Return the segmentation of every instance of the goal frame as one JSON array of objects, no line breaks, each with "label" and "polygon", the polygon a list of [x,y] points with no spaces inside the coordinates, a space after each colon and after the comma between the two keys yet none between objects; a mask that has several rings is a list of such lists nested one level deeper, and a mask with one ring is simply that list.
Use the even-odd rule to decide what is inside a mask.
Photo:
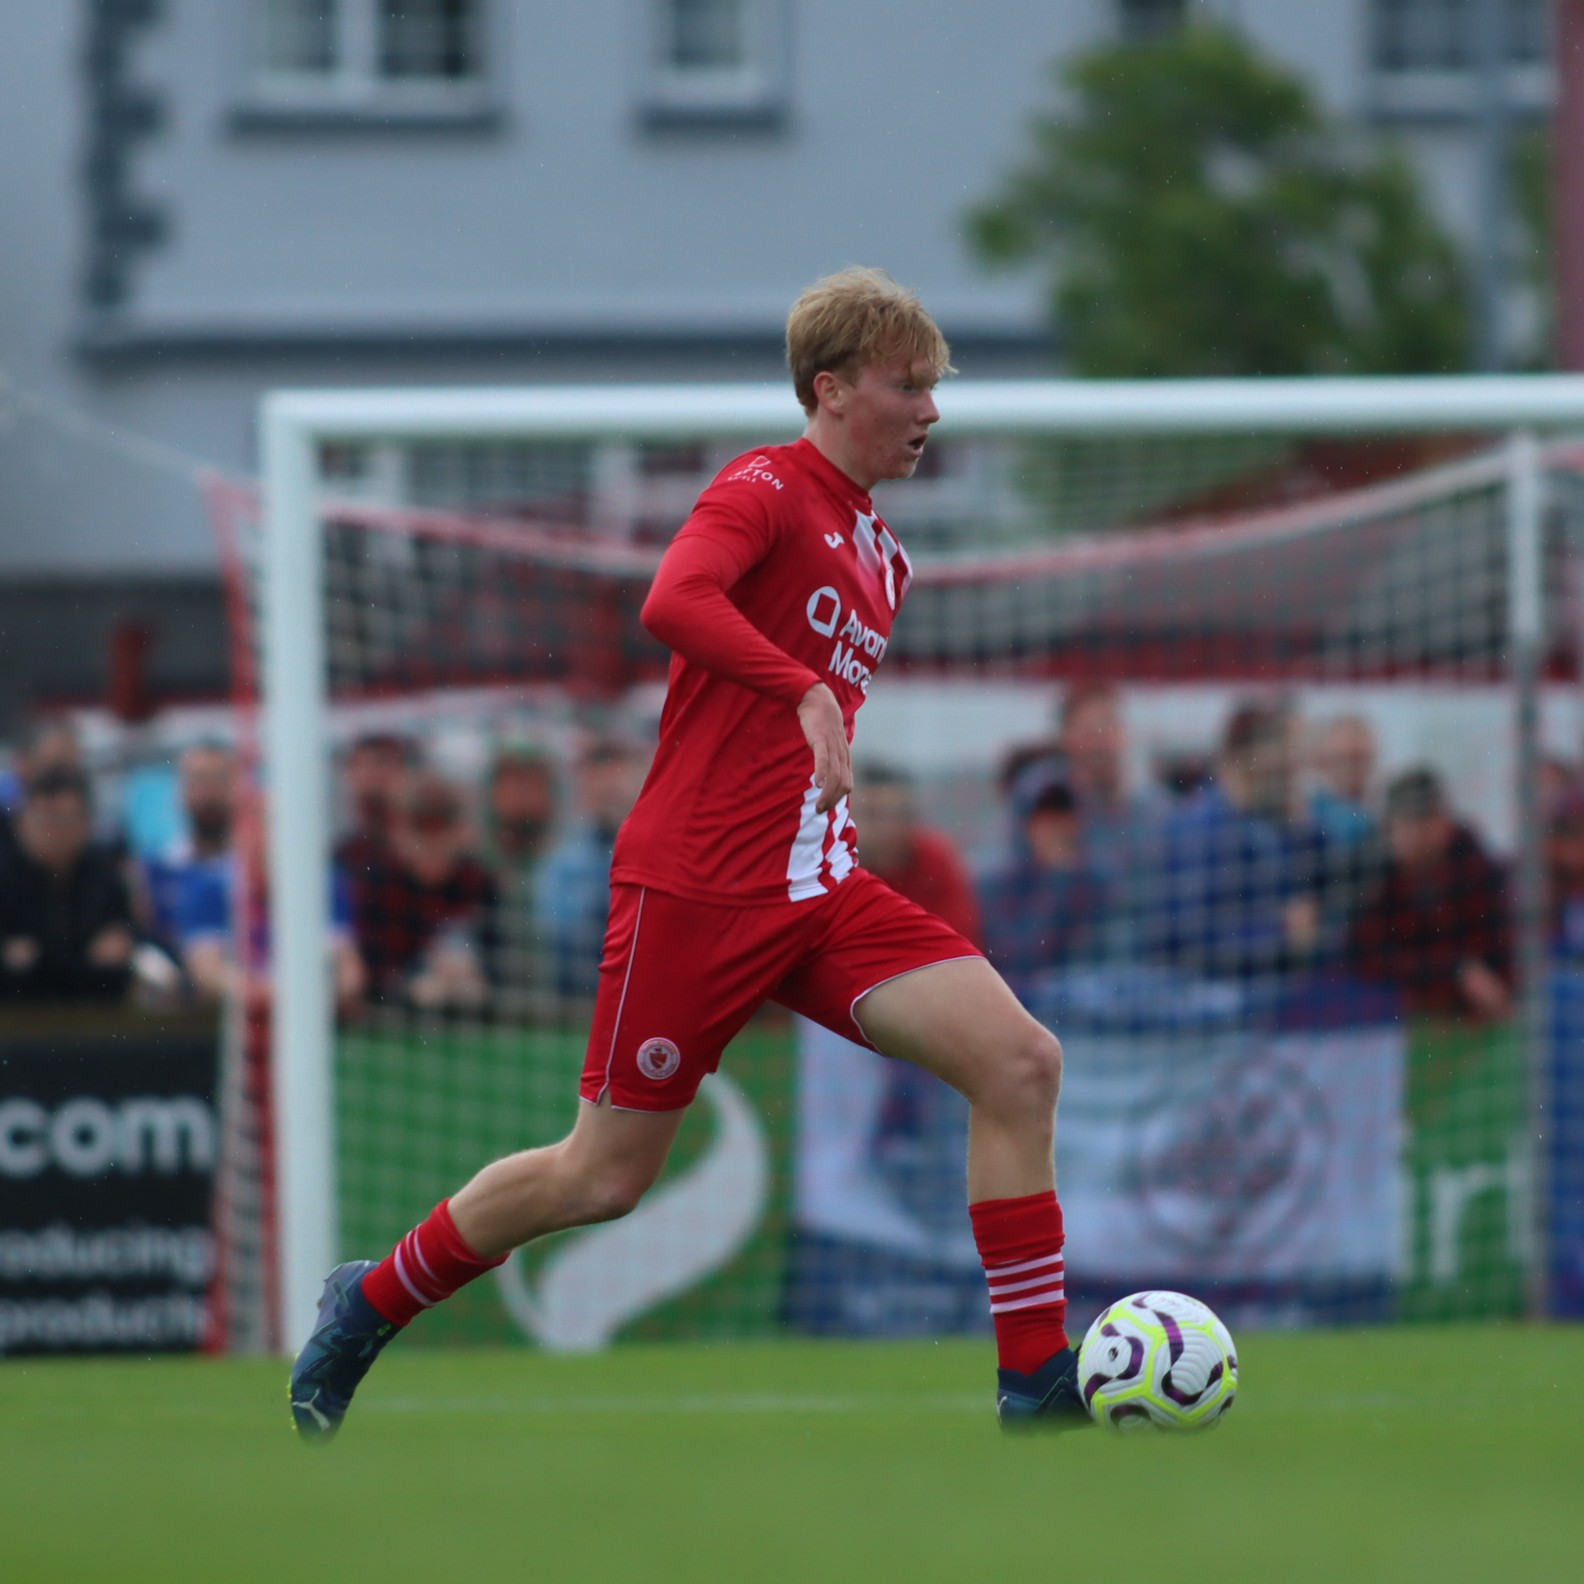
[{"label": "goal frame", "polygon": [[[329,813],[322,764],[327,734],[325,592],[319,533],[317,458],[323,444],[451,440],[567,439],[686,440],[707,437],[767,443],[794,438],[805,420],[786,385],[734,383],[474,388],[290,389],[266,393],[260,415],[264,537],[261,565],[263,732],[269,780],[269,860],[274,928],[272,1075],[279,1219],[281,1338],[294,1351],[311,1329],[321,1282],[337,1256],[332,1000],[321,953],[328,926],[324,868],[329,852]],[[1543,647],[1542,541],[1546,493],[1538,431],[1584,427],[1584,374],[1147,381],[951,381],[937,393],[943,421],[953,437],[1072,435],[1487,433],[1506,435],[1510,680],[1519,693],[1519,776],[1534,775],[1538,756],[1535,698]],[[1522,830],[1518,858],[1518,909],[1526,991],[1521,1016],[1532,1055],[1545,1009],[1539,832]],[[1531,1310],[1545,1309],[1545,1248],[1536,1240]],[[1546,1110],[1538,1060],[1532,1082],[1533,1137],[1543,1132]],[[1546,1196],[1537,1158],[1532,1200],[1542,1233]]]}]

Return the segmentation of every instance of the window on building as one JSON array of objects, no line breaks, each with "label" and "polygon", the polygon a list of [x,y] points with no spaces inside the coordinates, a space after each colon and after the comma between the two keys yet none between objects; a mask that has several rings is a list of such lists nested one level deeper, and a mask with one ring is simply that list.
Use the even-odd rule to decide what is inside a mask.
[{"label": "window on building", "polygon": [[1186,20],[1187,0],[1118,0],[1118,25],[1123,42],[1134,44],[1151,42],[1179,27]]},{"label": "window on building", "polygon": [[336,0],[276,0],[262,7],[258,17],[257,64],[260,71],[273,76],[309,76],[330,74],[337,70],[337,31]]},{"label": "window on building", "polygon": [[780,0],[653,0],[650,108],[660,113],[752,114],[774,109],[781,95]]},{"label": "window on building", "polygon": [[739,72],[751,66],[748,48],[746,9],[745,0],[669,0],[664,7],[663,63],[672,71],[706,73]]},{"label": "window on building", "polygon": [[481,68],[480,18],[476,0],[379,0],[380,72],[391,80],[463,81],[478,78]]},{"label": "window on building", "polygon": [[484,0],[252,0],[253,26],[249,85],[256,96],[269,103],[356,106],[362,103],[432,105],[475,95],[485,79]]},{"label": "window on building", "polygon": [[[1464,73],[1475,68],[1478,56],[1478,8],[1485,0],[1374,0],[1371,45],[1373,67],[1381,73]],[[1501,50],[1507,66],[1543,65],[1550,58],[1550,27],[1549,0],[1496,0]]]}]

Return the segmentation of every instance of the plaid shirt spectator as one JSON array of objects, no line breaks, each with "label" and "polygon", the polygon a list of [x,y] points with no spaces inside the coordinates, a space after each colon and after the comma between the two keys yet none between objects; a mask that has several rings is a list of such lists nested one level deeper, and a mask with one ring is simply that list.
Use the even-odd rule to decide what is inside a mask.
[{"label": "plaid shirt spectator", "polygon": [[1432,862],[1412,869],[1394,857],[1387,862],[1379,887],[1354,921],[1349,944],[1352,961],[1361,977],[1398,987],[1410,1012],[1433,1016],[1466,1016],[1473,1011],[1464,986],[1464,970],[1473,961],[1484,965],[1503,982],[1510,983],[1512,971],[1511,932],[1504,873],[1466,826],[1454,825],[1443,852]]},{"label": "plaid shirt spectator", "polygon": [[414,775],[404,792],[388,849],[371,848],[365,868],[352,875],[355,934],[375,998],[402,995],[429,1006],[479,1001],[499,975],[498,890],[490,873],[471,851],[459,793],[439,775],[424,771]]},{"label": "plaid shirt spectator", "polygon": [[453,930],[465,933],[477,947],[487,975],[493,967],[497,893],[495,883],[482,864],[470,856],[462,855],[439,881],[427,881],[411,871],[393,853],[375,855],[353,883],[355,937],[368,971],[372,995],[379,997],[398,993],[435,941]]}]

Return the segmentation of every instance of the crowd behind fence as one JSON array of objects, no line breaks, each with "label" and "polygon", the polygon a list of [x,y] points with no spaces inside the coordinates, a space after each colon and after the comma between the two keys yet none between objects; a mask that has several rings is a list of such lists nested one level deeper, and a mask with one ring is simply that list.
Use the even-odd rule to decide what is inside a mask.
[{"label": "crowd behind fence", "polygon": [[[865,864],[940,909],[966,891],[986,954],[1025,997],[1049,971],[1112,963],[1150,963],[1259,997],[1302,975],[1338,968],[1391,990],[1408,1013],[1475,1023],[1504,1019],[1514,1006],[1516,956],[1509,870],[1434,766],[1414,763],[1380,775],[1375,733],[1362,712],[1306,720],[1288,698],[1264,696],[1233,703],[1216,739],[1156,767],[1146,784],[1129,784],[1125,690],[1107,682],[1066,689],[1044,740],[1009,743],[993,775],[1004,821],[997,849],[965,855],[933,814],[929,787],[897,766],[860,760],[853,807]],[[649,747],[631,736],[591,729],[567,745],[510,734],[487,745],[482,773],[467,781],[440,767],[419,735],[386,730],[356,736],[337,757],[334,853],[329,885],[331,975],[343,1019],[381,1008],[510,1019],[584,1006],[596,988],[613,840],[642,783]],[[222,737],[193,741],[174,754],[96,774],[69,719],[48,718],[14,746],[0,791],[0,993],[7,1003],[219,1002],[231,989],[266,994],[269,954],[267,884],[257,842],[259,795]],[[1577,764],[1551,757],[1541,765],[1549,942],[1557,960],[1584,960],[1584,775]]]}]

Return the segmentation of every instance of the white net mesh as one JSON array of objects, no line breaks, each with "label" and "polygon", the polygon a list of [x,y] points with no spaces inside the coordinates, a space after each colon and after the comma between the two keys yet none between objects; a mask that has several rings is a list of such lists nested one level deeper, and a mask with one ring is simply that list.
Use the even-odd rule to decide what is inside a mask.
[{"label": "white net mesh", "polygon": [[[1584,738],[1575,687],[1581,493],[1574,452],[1548,450],[1542,650],[1516,663],[1509,457],[1473,440],[1203,437],[992,437],[942,445],[927,475],[878,496],[920,570],[859,729],[856,813],[864,862],[965,917],[1026,1003],[1062,1035],[1068,1058],[1058,1149],[1076,1313],[1139,1287],[1188,1288],[1236,1324],[1518,1312],[1544,1275],[1560,1304],[1581,1302],[1584,1258],[1565,1223],[1579,1184],[1578,1085],[1566,1044],[1574,957],[1584,962],[1584,823],[1575,766]],[[344,997],[336,1044],[339,1213],[346,1254],[377,1255],[490,1157],[559,1137],[571,1122],[604,920],[610,837],[636,792],[659,712],[666,659],[636,618],[662,547],[736,443],[703,435],[683,445],[587,439],[327,448],[322,528],[333,743],[322,774],[337,825],[336,934],[364,976]],[[512,1340],[585,1347],[627,1337],[816,1333],[933,1334],[988,1326],[961,1194],[963,1103],[937,1083],[770,1009],[736,1042],[687,1123],[662,1187],[629,1221],[537,1245],[414,1328],[432,1340]],[[1542,1098],[1575,1118],[1537,1155],[1531,1125]],[[243,511],[238,569],[253,565],[257,527]]]}]

